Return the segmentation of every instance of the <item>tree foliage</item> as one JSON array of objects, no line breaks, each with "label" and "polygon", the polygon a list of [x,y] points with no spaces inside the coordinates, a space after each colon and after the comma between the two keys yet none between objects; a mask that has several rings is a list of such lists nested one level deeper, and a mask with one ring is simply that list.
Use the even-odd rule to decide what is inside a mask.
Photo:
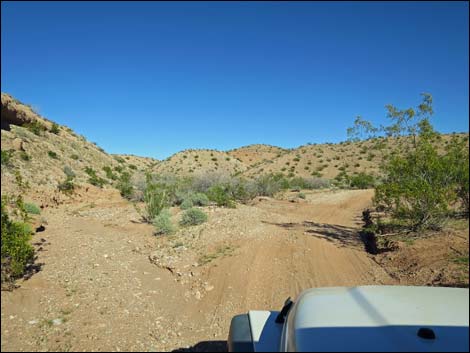
[{"label": "tree foliage", "polygon": [[390,137],[410,136],[413,142],[412,147],[399,154],[392,154],[381,166],[384,177],[383,182],[377,185],[374,200],[377,206],[381,206],[390,213],[393,218],[406,221],[412,229],[429,228],[440,228],[445,220],[454,213],[456,207],[461,206],[468,218],[469,202],[469,192],[468,141],[463,141],[456,137],[452,139],[444,151],[440,151],[434,141],[440,137],[431,124],[430,119],[434,112],[432,105],[433,100],[430,94],[424,93],[421,104],[415,109],[411,108],[401,110],[391,105],[386,106],[387,116],[391,121],[391,125],[374,128],[372,124],[359,118],[355,119],[355,127],[348,129],[348,136],[355,139],[359,136],[364,136],[364,132],[371,134],[380,132]]}]

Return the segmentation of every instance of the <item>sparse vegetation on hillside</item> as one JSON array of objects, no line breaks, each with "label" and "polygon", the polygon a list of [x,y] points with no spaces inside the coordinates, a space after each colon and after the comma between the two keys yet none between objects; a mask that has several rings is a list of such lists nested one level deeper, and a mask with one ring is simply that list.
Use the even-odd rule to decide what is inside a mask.
[{"label": "sparse vegetation on hillside", "polygon": [[50,132],[54,134],[59,134],[60,130],[59,125],[57,123],[53,122],[51,127]]},{"label": "sparse vegetation on hillside", "polygon": [[96,171],[92,168],[88,166],[84,169],[85,173],[89,175],[88,182],[93,185],[101,188],[107,182],[102,178],[97,176]]},{"label": "sparse vegetation on hillside", "polygon": [[3,166],[7,167],[11,165],[11,160],[13,152],[14,151],[6,150],[1,150],[1,166]]},{"label": "sparse vegetation on hillside", "polygon": [[35,134],[35,135],[40,136],[44,133],[43,132],[47,130],[46,126],[44,124],[37,120],[35,120],[25,124],[24,127]]},{"label": "sparse vegetation on hillside", "polygon": [[116,187],[120,192],[121,196],[125,198],[129,199],[132,197],[133,193],[133,187],[131,183],[131,174],[127,172],[123,172],[120,176],[116,185]]}]

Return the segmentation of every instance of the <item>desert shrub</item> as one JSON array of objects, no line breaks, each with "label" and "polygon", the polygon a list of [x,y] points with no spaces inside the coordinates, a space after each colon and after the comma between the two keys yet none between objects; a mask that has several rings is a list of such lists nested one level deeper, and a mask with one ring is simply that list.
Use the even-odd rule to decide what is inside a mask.
[{"label": "desert shrub", "polygon": [[208,173],[196,175],[192,178],[191,187],[193,191],[201,193],[206,193],[213,185],[220,184],[225,184],[229,182],[230,176],[226,174],[222,173],[217,173],[211,172],[213,173]]},{"label": "desert shrub", "polygon": [[413,229],[424,228],[440,228],[448,213],[450,204],[454,198],[453,181],[449,176],[448,165],[445,160],[429,142],[421,138],[415,149],[411,150],[405,155],[392,157],[384,166],[386,177],[383,183],[376,188],[375,200],[377,204],[382,206],[391,213],[394,218],[407,220]]},{"label": "desert shrub", "polygon": [[48,156],[53,159],[59,159],[59,158],[56,152],[52,151],[49,150],[48,152]]},{"label": "desert shrub", "polygon": [[169,210],[168,209],[164,209],[153,219],[153,224],[155,228],[155,235],[169,235],[174,233],[176,229],[171,220],[171,214]]},{"label": "desert shrub", "polygon": [[131,164],[130,163],[129,168],[133,170],[137,170],[137,166],[133,164]]},{"label": "desert shrub", "polygon": [[189,198],[185,199],[180,205],[181,209],[185,210],[193,207],[194,206],[193,201]]},{"label": "desert shrub", "polygon": [[9,150],[1,150],[1,166],[10,166],[11,164],[11,156],[12,158],[13,151]]},{"label": "desert shrub", "polygon": [[74,178],[76,176],[74,172],[70,166],[64,166],[63,170],[65,175],[67,176],[65,177]]},{"label": "desert shrub", "polygon": [[263,196],[269,196],[271,197],[278,192],[284,189],[290,188],[289,181],[281,174],[269,174],[258,177],[255,181],[257,188],[257,194]]},{"label": "desert shrub", "polygon": [[122,157],[116,156],[114,157],[117,162],[122,164],[126,162],[125,161]]},{"label": "desert shrub", "polygon": [[306,197],[305,193],[299,192],[297,195],[298,197],[302,199],[306,199]]},{"label": "desert shrub", "polygon": [[70,157],[71,159],[78,160],[79,158],[80,157],[76,154],[72,154]]},{"label": "desert shrub", "polygon": [[115,174],[113,172],[110,166],[105,166],[101,169],[105,172],[107,178],[113,180],[117,180],[118,178],[119,177]]},{"label": "desert shrub", "polygon": [[25,151],[21,151],[20,154],[20,158],[24,161],[30,161],[31,159],[30,155],[28,155]]},{"label": "desert shrub", "polygon": [[235,207],[235,205],[234,200],[229,191],[229,189],[226,184],[218,184],[211,186],[207,192],[207,193],[209,200],[214,201],[217,205],[218,206]]},{"label": "desert shrub", "polygon": [[40,136],[43,132],[47,130],[46,126],[39,121],[37,120],[35,120],[28,123],[23,125],[23,126],[36,135]]},{"label": "desert shrub", "polygon": [[31,227],[27,224],[23,222],[18,222],[10,220],[9,216],[6,209],[4,200],[2,197],[1,208],[1,281],[4,282],[21,276],[24,272],[28,263],[33,262],[34,250],[30,243],[32,232]]},{"label": "desert shrub", "polygon": [[375,183],[375,178],[371,175],[366,174],[362,172],[357,175],[350,177],[350,186],[354,188],[363,189],[374,187]]},{"label": "desert shrub", "polygon": [[293,189],[305,189],[309,188],[308,185],[308,184],[304,178],[300,177],[293,177],[289,182],[290,188]]},{"label": "desert shrub", "polygon": [[69,176],[67,175],[66,179],[58,184],[58,190],[64,193],[69,195],[73,193],[74,189],[75,189],[74,178],[73,176]]},{"label": "desert shrub", "polygon": [[181,219],[180,224],[184,226],[196,225],[201,224],[207,221],[208,217],[203,211],[196,208],[190,208],[184,212]]},{"label": "desert shrub", "polygon": [[24,203],[24,208],[26,212],[30,214],[34,214],[39,215],[41,212],[40,208],[35,204],[33,203]]},{"label": "desert shrub", "polygon": [[463,211],[468,218],[469,214],[469,153],[468,142],[464,139],[460,141],[454,138],[453,137],[446,148],[446,153],[444,157],[446,167],[448,174],[452,179],[457,200],[458,200]]},{"label": "desert shrub", "polygon": [[145,211],[144,219],[148,222],[152,222],[160,213],[163,209],[170,206],[167,189],[161,185],[154,183],[148,183],[146,189],[144,193]]},{"label": "desert shrub", "polygon": [[59,126],[58,124],[54,122],[51,127],[50,132],[54,134],[59,134],[60,130]]},{"label": "desert shrub", "polygon": [[312,177],[314,178],[309,178],[305,179],[306,181],[307,187],[305,188],[310,189],[318,189],[327,188],[331,186],[330,184],[330,180],[322,178],[316,177]]},{"label": "desert shrub", "polygon": [[123,172],[120,177],[115,187],[119,190],[122,197],[129,199],[132,197],[133,191],[133,187],[131,181],[131,177],[130,173],[126,172]]},{"label": "desert shrub", "polygon": [[96,171],[92,168],[87,166],[85,169],[85,173],[86,173],[89,175],[88,182],[93,185],[102,188],[103,186],[106,182],[103,178],[97,176]]},{"label": "desert shrub", "polygon": [[120,165],[119,166],[115,166],[114,169],[115,171],[121,173],[124,169],[124,167]]},{"label": "desert shrub", "polygon": [[206,206],[209,204],[209,200],[207,196],[203,193],[195,193],[191,195],[191,199],[194,205],[199,206]]}]

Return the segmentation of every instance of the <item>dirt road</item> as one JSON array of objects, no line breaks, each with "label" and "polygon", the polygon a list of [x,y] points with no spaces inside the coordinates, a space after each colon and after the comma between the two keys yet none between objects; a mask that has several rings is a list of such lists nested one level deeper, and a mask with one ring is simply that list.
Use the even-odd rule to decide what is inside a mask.
[{"label": "dirt road", "polygon": [[[231,316],[252,309],[279,309],[288,296],[294,297],[305,288],[325,286],[349,286],[365,284],[390,284],[395,282],[364,252],[357,235],[361,211],[371,203],[372,190],[307,192],[306,200],[298,199],[294,201],[262,198],[249,205],[239,205],[237,209],[205,208],[210,220],[201,226],[181,229],[172,237],[152,237],[152,226],[142,223],[134,207],[113,193],[83,203],[63,205],[42,215],[49,221],[45,231],[35,235],[34,241],[38,243],[38,261],[44,263],[43,270],[12,292],[2,292],[1,351],[25,350],[164,351],[187,349],[199,351],[224,349]],[[174,209],[174,220],[178,219],[179,211]]]}]

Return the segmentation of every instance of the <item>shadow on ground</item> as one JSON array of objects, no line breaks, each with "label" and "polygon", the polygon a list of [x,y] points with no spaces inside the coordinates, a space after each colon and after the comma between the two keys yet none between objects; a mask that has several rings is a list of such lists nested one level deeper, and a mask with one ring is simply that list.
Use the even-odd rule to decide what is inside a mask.
[{"label": "shadow on ground", "polygon": [[263,222],[265,223],[278,226],[287,229],[297,229],[301,230],[305,233],[331,242],[341,247],[358,248],[363,247],[363,243],[358,233],[358,230],[354,228],[333,224],[319,223],[311,221],[306,221],[299,223],[279,223]]},{"label": "shadow on ground", "polygon": [[179,348],[175,350],[171,351],[174,352],[226,352],[228,351],[227,346],[227,341],[202,341],[188,348]]}]

